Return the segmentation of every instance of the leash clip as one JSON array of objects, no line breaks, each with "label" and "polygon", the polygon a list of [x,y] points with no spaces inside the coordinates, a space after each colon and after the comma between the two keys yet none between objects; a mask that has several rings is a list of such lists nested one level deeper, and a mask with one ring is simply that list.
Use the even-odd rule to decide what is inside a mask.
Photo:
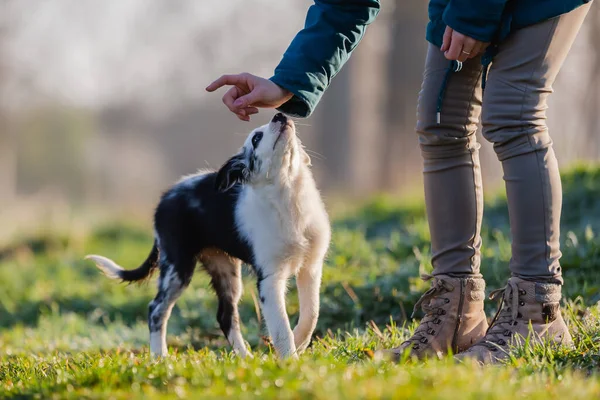
[{"label": "leash clip", "polygon": [[454,72],[459,72],[461,71],[463,67],[463,63],[460,61],[455,61],[454,64]]}]

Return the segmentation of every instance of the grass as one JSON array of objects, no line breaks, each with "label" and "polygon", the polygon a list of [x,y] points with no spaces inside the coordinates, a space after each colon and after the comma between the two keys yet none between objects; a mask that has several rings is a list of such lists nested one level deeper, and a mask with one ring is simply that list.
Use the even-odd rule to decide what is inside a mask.
[{"label": "grass", "polygon": [[[344,399],[348,398],[491,399],[599,398],[600,394],[600,276],[600,201],[600,168],[581,166],[564,174],[563,267],[566,282],[563,309],[576,342],[575,349],[557,349],[542,345],[519,349],[505,366],[482,368],[471,365],[457,365],[449,359],[419,363],[406,362],[398,364],[372,361],[371,356],[376,349],[399,345],[418,323],[408,318],[415,302],[428,286],[417,277],[430,271],[429,235],[423,208],[420,204],[405,205],[385,196],[333,219],[334,235],[323,279],[321,316],[311,348],[296,362],[278,362],[262,335],[266,334],[253,300],[254,280],[247,274],[241,309],[244,336],[253,348],[254,360],[241,360],[232,356],[215,320],[216,303],[206,276],[200,272],[177,304],[169,325],[170,357],[158,362],[148,357],[146,317],[147,305],[154,293],[154,284],[139,286],[119,285],[101,276],[91,264],[81,260],[86,253],[106,254],[126,266],[136,266],[147,254],[151,241],[149,225],[121,222],[99,226],[86,233],[48,233],[16,239],[0,253],[0,398],[213,398]],[[490,290],[502,286],[508,276],[510,249],[505,200],[500,196],[487,204],[483,235],[482,270]],[[293,323],[297,317],[298,304],[292,289],[287,307]],[[485,306],[490,315],[497,305],[489,303]]]}]

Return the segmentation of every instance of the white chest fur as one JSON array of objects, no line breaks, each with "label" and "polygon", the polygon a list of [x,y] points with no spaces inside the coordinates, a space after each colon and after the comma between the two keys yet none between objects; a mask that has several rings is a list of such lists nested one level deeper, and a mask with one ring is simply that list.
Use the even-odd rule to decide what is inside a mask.
[{"label": "white chest fur", "polygon": [[297,201],[279,188],[266,186],[261,188],[245,187],[240,195],[236,210],[236,223],[241,234],[250,244],[254,252],[256,262],[262,268],[268,268],[275,265],[282,266],[287,264],[292,270],[287,272],[294,273],[299,263],[297,259],[302,257],[308,243],[305,235],[307,218],[298,208]]}]

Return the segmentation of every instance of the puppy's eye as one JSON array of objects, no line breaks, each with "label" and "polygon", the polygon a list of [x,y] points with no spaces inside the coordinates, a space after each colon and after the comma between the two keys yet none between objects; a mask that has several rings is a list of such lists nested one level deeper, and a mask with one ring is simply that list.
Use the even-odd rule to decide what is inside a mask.
[{"label": "puppy's eye", "polygon": [[252,144],[254,149],[256,149],[258,146],[263,136],[263,132],[256,132],[252,139]]}]

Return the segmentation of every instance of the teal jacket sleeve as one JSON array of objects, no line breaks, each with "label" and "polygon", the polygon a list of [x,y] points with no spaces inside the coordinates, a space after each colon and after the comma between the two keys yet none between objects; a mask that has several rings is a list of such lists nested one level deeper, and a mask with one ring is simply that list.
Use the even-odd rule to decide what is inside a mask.
[{"label": "teal jacket sleeve", "polygon": [[443,20],[446,25],[458,32],[483,42],[492,42],[494,38],[501,26],[505,8],[508,0],[450,0],[443,14]]},{"label": "teal jacket sleeve", "polygon": [[277,110],[293,116],[306,117],[312,113],[333,78],[342,68],[364,35],[366,28],[376,17],[380,8],[379,0],[315,0],[315,4],[309,8],[306,19],[305,26],[294,38],[270,80],[294,94],[292,98]]}]

